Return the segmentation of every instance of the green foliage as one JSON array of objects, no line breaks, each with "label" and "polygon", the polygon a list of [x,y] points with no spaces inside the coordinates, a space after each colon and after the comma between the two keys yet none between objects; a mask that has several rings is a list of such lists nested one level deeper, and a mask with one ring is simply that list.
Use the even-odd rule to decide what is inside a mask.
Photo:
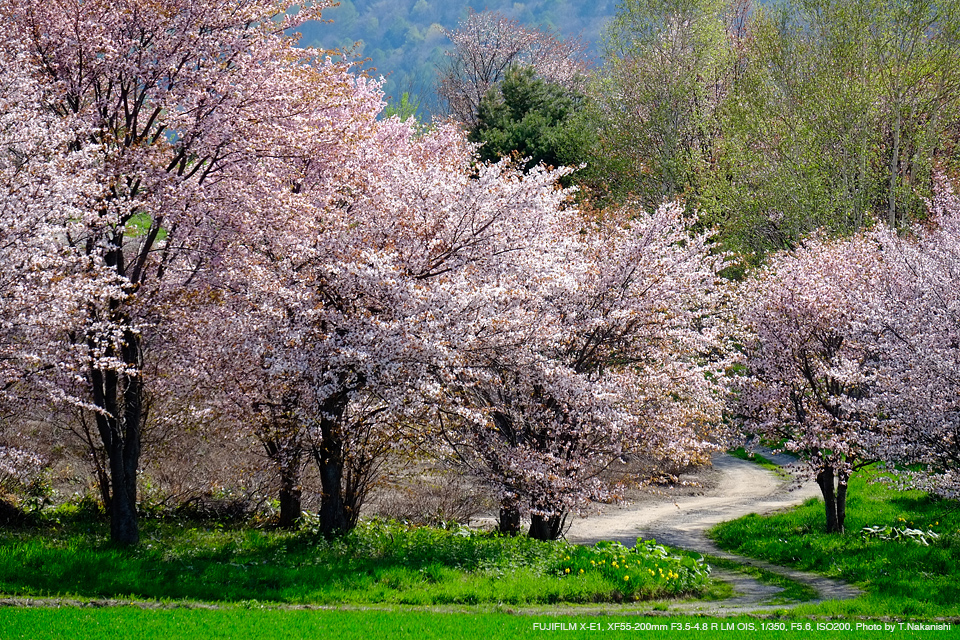
[{"label": "green foliage", "polygon": [[741,253],[746,263],[759,263],[768,252],[792,248],[817,228],[834,235],[848,234],[880,220],[896,227],[925,216],[935,166],[957,167],[960,108],[960,14],[949,0],[898,2],[894,0],[783,0],[773,5],[742,0],[624,0],[607,32],[604,67],[592,89],[600,141],[598,155],[588,160],[598,176],[615,176],[597,185],[604,201],[637,200],[648,208],[678,197],[698,212],[702,225],[715,228],[726,249]]},{"label": "green foliage", "polygon": [[808,585],[794,580],[781,574],[748,564],[742,564],[735,561],[713,556],[704,556],[711,567],[731,570],[751,576],[764,584],[774,585],[783,589],[775,597],[776,601],[783,602],[804,602],[816,599],[820,596],[816,590]]},{"label": "green foliage", "polygon": [[31,478],[25,488],[24,493],[23,505],[27,512],[35,514],[39,513],[52,504],[54,495],[54,490],[51,482],[49,469],[43,469],[41,473]]},{"label": "green foliage", "polygon": [[[847,532],[839,535],[823,533],[824,517],[822,502],[813,498],[792,511],[766,516],[752,515],[716,526],[710,534],[721,547],[735,553],[763,559],[776,564],[823,573],[861,586],[868,594],[853,601],[830,604],[830,612],[843,615],[936,616],[957,616],[960,612],[960,517],[955,503],[935,499],[916,491],[898,492],[885,483],[876,471],[865,471],[852,479],[847,520]],[[925,535],[928,546],[907,540],[885,540],[878,536],[864,536],[861,531],[865,528],[908,528],[935,532],[939,537]]]},{"label": "green foliage", "polygon": [[384,118],[398,117],[402,121],[406,121],[411,118],[416,118],[420,105],[420,101],[416,98],[412,98],[408,92],[403,92],[399,101],[392,101],[384,108],[383,115]]},{"label": "green foliage", "polygon": [[780,466],[761,455],[754,452],[748,452],[741,446],[727,452],[732,456],[742,460],[753,462],[762,467],[781,475],[784,473]]},{"label": "green foliage", "polygon": [[954,61],[960,50],[960,15],[947,0],[925,0],[907,3],[882,0],[786,0],[772,7],[756,7],[738,44],[728,95],[718,106],[712,158],[695,199],[707,223],[718,227],[727,246],[760,259],[766,252],[791,248],[815,228],[831,234],[849,234],[879,220],[895,226],[924,217],[935,165],[950,161],[960,100],[960,74]]},{"label": "green foliage", "polygon": [[706,172],[716,130],[715,113],[727,87],[732,55],[725,31],[724,18],[725,2],[716,0],[626,0],[620,4],[618,13],[607,30],[605,46],[605,65],[593,88],[602,143],[600,153],[594,160],[608,171],[619,171],[622,184],[613,184],[615,200],[631,195],[648,208],[656,207],[665,199],[670,200],[699,192],[701,175]]},{"label": "green foliage", "polygon": [[868,526],[861,529],[861,535],[866,538],[876,538],[881,540],[901,542],[908,541],[915,542],[924,546],[929,546],[931,541],[934,541],[941,536],[931,529],[925,531],[908,527],[882,526]]},{"label": "green foliage", "polygon": [[470,133],[470,140],[483,144],[479,150],[480,159],[487,161],[495,161],[506,156],[526,160],[524,168],[528,169],[541,163],[548,166],[577,166],[594,142],[593,134],[582,115],[584,98],[557,85],[536,77],[531,68],[511,68],[498,88],[491,89],[481,101],[477,125]]}]

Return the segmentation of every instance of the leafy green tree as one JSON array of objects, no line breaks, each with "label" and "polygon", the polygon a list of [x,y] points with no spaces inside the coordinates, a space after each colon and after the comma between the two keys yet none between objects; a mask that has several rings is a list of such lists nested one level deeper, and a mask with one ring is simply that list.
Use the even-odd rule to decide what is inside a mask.
[{"label": "leafy green tree", "polygon": [[728,90],[735,60],[727,27],[731,10],[726,0],[623,0],[607,34],[604,69],[594,88],[603,154],[600,161],[626,172],[626,180],[613,188],[633,193],[648,208],[697,190],[699,177],[711,155],[712,142],[716,135],[715,112]]},{"label": "leafy green tree", "polygon": [[817,227],[836,233],[848,233],[863,226],[878,202],[880,178],[877,171],[881,139],[875,78],[862,70],[868,68],[869,50],[861,43],[847,37],[852,15],[842,7],[829,16],[809,16],[792,7],[783,6],[771,11],[756,10],[750,20],[742,58],[743,63],[729,98],[719,108],[717,118],[722,135],[715,141],[713,170],[704,177],[697,204],[709,220],[721,229],[727,244],[757,258],[768,251],[793,247],[799,239]]},{"label": "leafy green tree", "polygon": [[523,159],[525,171],[540,163],[550,166],[577,166],[583,161],[587,150],[595,143],[595,137],[583,114],[584,97],[578,93],[537,77],[531,67],[515,67],[508,70],[500,87],[490,89],[480,102],[477,125],[470,130],[470,139],[481,144],[479,155],[482,160],[495,161],[504,157]]},{"label": "leafy green tree", "polygon": [[925,215],[924,201],[931,195],[933,168],[948,157],[949,123],[957,121],[960,67],[956,63],[960,14],[943,0],[922,0],[906,3],[877,0],[790,0],[767,10],[759,6],[751,14],[742,43],[740,70],[727,98],[716,112],[721,134],[715,141],[713,165],[702,181],[697,204],[708,220],[720,228],[727,244],[758,259],[768,251],[793,247],[799,239],[818,227],[834,234],[849,234],[878,219],[896,226]]},{"label": "leafy green tree", "polygon": [[913,0],[906,2],[891,0],[860,0],[855,3],[861,29],[856,35],[869,43],[874,64],[872,70],[878,79],[882,104],[882,123],[885,136],[886,191],[884,219],[894,227],[926,212],[926,197],[932,196],[933,160],[940,154],[938,148],[947,122],[956,121],[960,100],[960,10],[954,0]]},{"label": "leafy green tree", "polygon": [[419,99],[410,96],[409,92],[403,92],[399,100],[389,102],[384,109],[383,114],[383,118],[397,117],[404,122],[410,118],[416,118],[420,105]]}]

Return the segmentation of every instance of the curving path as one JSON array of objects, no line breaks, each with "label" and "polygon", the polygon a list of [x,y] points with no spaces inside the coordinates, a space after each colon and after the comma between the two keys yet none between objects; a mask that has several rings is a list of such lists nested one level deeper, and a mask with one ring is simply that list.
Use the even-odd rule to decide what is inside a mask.
[{"label": "curving path", "polygon": [[[643,500],[626,506],[611,508],[606,514],[575,520],[566,536],[568,541],[579,544],[592,544],[600,540],[614,540],[632,548],[638,537],[645,539],[653,538],[668,545],[732,560],[783,575],[814,588],[819,595],[818,600],[854,598],[863,592],[845,583],[818,575],[786,568],[727,553],[718,547],[705,536],[705,531],[716,524],[752,513],[764,514],[799,504],[811,497],[820,497],[819,489],[813,481],[792,489],[793,481],[782,477],[753,463],[722,454],[713,458],[714,487],[698,495]],[[789,604],[770,604],[780,591],[779,587],[764,584],[744,574],[716,569],[714,575],[733,584],[738,597],[718,603],[681,603],[670,608],[713,613],[755,611],[787,608]],[[765,450],[764,457],[784,466],[795,461],[788,456],[777,456]]]}]

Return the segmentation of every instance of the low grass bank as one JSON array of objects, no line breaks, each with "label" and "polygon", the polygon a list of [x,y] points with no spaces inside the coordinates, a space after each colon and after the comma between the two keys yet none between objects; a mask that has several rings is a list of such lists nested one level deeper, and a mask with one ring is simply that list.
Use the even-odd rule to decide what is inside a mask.
[{"label": "low grass bank", "polygon": [[[813,499],[790,511],[763,517],[752,515],[719,525],[709,533],[722,548],[741,555],[763,559],[775,564],[817,572],[861,586],[868,594],[855,600],[800,606],[795,614],[814,613],[836,615],[923,617],[960,617],[960,513],[956,502],[935,499],[917,491],[901,492],[880,481],[882,474],[875,470],[866,470],[852,479],[849,492],[845,534],[824,534],[825,518],[822,501]],[[902,532],[907,529],[924,532],[922,536],[897,534],[894,529]],[[873,528],[873,533],[862,531],[867,527]]]},{"label": "low grass bank", "polygon": [[457,528],[445,529],[416,528],[388,522],[365,523],[341,540],[328,541],[308,531],[290,532],[245,527],[203,526],[187,522],[145,521],[141,546],[130,550],[115,549],[107,542],[104,524],[61,516],[59,524],[53,522],[19,530],[0,532],[0,594],[19,596],[190,600],[209,602],[262,602],[292,604],[395,604],[418,605],[471,604],[530,604],[619,602],[711,594],[707,568],[696,554],[684,554],[656,545],[640,545],[633,550],[610,544],[584,548],[560,542],[544,543],[521,536],[509,537]]}]

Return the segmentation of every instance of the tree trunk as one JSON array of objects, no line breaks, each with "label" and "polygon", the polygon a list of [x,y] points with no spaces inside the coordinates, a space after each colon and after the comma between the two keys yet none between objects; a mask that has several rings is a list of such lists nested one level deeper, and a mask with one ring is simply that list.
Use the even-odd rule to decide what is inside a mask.
[{"label": "tree trunk", "polygon": [[550,541],[558,539],[561,535],[565,518],[561,515],[544,516],[544,515],[533,514],[531,517],[531,523],[529,531],[529,536],[535,539],[545,541]]},{"label": "tree trunk", "polygon": [[302,515],[301,499],[302,495],[300,484],[300,455],[298,452],[291,464],[281,466],[280,488],[279,493],[280,513],[279,524],[280,528],[292,528],[296,526]]},{"label": "tree trunk", "polygon": [[843,533],[846,510],[847,480],[846,476],[841,476],[838,480],[836,498],[837,508],[836,506],[838,531]]},{"label": "tree trunk", "polygon": [[900,111],[900,102],[898,99],[894,104],[896,111],[892,134],[893,137],[889,173],[890,171],[888,193],[888,223],[890,227],[895,229],[897,221],[896,210],[896,191],[898,183],[899,173],[899,161],[901,137],[901,123],[902,117]]},{"label": "tree trunk", "polygon": [[521,521],[519,503],[516,498],[511,496],[503,499],[499,513],[499,530],[501,534],[513,536],[520,534]]},{"label": "tree trunk", "polygon": [[349,521],[342,493],[343,463],[343,446],[340,438],[324,434],[320,444],[314,450],[314,454],[318,467],[321,483],[321,503],[319,513],[320,529],[325,537],[330,538],[341,536],[349,530]]},{"label": "tree trunk", "polygon": [[[96,414],[97,425],[109,460],[111,496],[109,502],[111,525],[111,541],[119,545],[130,546],[139,543],[139,532],[137,508],[137,473],[141,448],[141,431],[145,415],[143,404],[143,381],[140,376],[93,368],[90,373],[95,404],[104,411]],[[139,372],[142,368],[139,335],[128,329],[124,334],[123,361]]]},{"label": "tree trunk", "polygon": [[[838,502],[834,487],[834,471],[832,467],[826,466],[820,472],[817,477],[817,482],[821,490],[825,505],[826,523],[826,531],[830,533],[837,532],[842,532],[842,522],[838,517]],[[845,500],[846,487],[842,485],[842,494]]]},{"label": "tree trunk", "polygon": [[[279,416],[275,415],[268,417],[259,435],[268,457],[275,466],[280,482],[278,496],[280,507],[279,524],[281,528],[294,528],[302,515],[301,502],[302,489],[300,485],[302,465],[303,445],[299,425],[287,415]],[[254,407],[259,408],[270,405],[259,404]]]},{"label": "tree trunk", "polygon": [[325,416],[320,420],[321,440],[312,450],[317,464],[321,483],[321,501],[319,513],[320,531],[327,538],[338,537],[348,532],[356,521],[355,514],[351,514],[347,503],[344,498],[344,442],[340,427],[347,402],[346,395],[338,395],[327,402],[321,409],[321,415]]}]

